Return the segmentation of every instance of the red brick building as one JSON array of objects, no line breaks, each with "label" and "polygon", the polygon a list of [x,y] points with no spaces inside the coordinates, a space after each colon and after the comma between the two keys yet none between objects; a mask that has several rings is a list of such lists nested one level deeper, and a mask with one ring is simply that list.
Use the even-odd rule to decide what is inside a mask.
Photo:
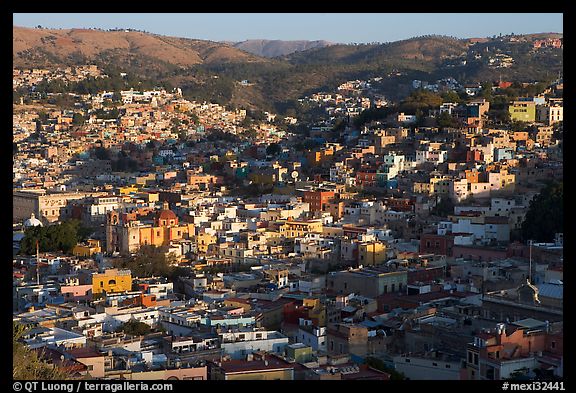
[{"label": "red brick building", "polygon": [[315,191],[305,191],[303,197],[303,201],[310,204],[310,211],[321,211],[324,204],[328,202],[335,197],[335,191],[319,190]]},{"label": "red brick building", "polygon": [[430,233],[432,234],[421,234],[420,245],[419,250],[420,254],[430,254],[452,256],[454,244],[454,237],[450,235],[439,235]]},{"label": "red brick building", "polygon": [[356,185],[360,187],[372,187],[376,186],[376,179],[377,175],[376,173],[376,169],[362,169],[364,170],[359,170],[356,174]]}]

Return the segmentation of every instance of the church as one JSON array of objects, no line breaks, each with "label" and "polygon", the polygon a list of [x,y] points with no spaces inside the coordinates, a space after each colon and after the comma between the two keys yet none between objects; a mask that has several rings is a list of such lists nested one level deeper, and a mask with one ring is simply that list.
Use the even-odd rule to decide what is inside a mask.
[{"label": "church", "polygon": [[131,215],[114,211],[107,213],[106,230],[106,252],[110,254],[117,252],[123,255],[136,253],[142,245],[167,246],[173,241],[192,238],[195,232],[194,224],[190,223],[180,224],[177,216],[169,207],[168,202],[163,202],[163,206],[161,210],[156,213],[154,218],[153,223],[147,224],[133,218]]}]

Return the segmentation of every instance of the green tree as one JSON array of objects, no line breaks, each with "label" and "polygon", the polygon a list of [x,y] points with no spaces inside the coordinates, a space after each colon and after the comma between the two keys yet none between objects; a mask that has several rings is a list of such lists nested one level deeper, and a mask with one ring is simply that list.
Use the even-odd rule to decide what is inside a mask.
[{"label": "green tree", "polygon": [[457,126],[457,121],[447,112],[442,112],[436,119],[438,126],[442,128],[455,127]]},{"label": "green tree", "polygon": [[528,123],[524,121],[518,120],[512,120],[509,125],[511,131],[523,131],[527,129],[528,125]]},{"label": "green tree", "polygon": [[281,146],[277,143],[270,143],[266,149],[266,154],[269,155],[275,156],[281,153],[282,151],[282,150]]},{"label": "green tree", "polygon": [[138,321],[134,320],[131,320],[116,328],[115,332],[123,332],[128,335],[135,336],[142,336],[150,333],[151,329],[149,325],[143,322]]},{"label": "green tree", "polygon": [[486,82],[482,84],[482,89],[479,95],[480,97],[484,98],[488,101],[491,101],[492,99],[492,83],[490,82]]},{"label": "green tree", "polygon": [[461,97],[459,96],[457,92],[451,90],[443,93],[441,96],[444,103],[449,103],[447,102],[454,103],[461,103],[462,101]]},{"label": "green tree", "polygon": [[115,91],[113,94],[112,99],[113,102],[118,103],[122,102],[122,96],[120,92],[119,91]]},{"label": "green tree", "polygon": [[97,159],[102,160],[108,160],[110,159],[110,155],[109,150],[103,147],[100,146],[94,149],[94,155]]},{"label": "green tree", "polygon": [[131,270],[132,274],[137,277],[163,276],[167,277],[171,275],[173,268],[174,260],[170,257],[166,257],[166,247],[157,247],[153,245],[143,245],[135,255],[127,258],[121,259],[115,262],[116,267]]},{"label": "green tree", "polygon": [[550,181],[531,202],[521,227],[521,234],[524,241],[532,240],[540,242],[549,242],[554,240],[555,233],[564,233],[563,222],[564,215],[563,212],[563,182]]},{"label": "green tree", "polygon": [[441,198],[436,204],[432,210],[431,209],[432,214],[443,217],[445,217],[450,214],[454,214],[454,202],[448,197],[441,197]]},{"label": "green tree", "polygon": [[27,255],[32,255],[36,253],[36,243],[38,240],[39,251],[43,252],[60,251],[66,253],[70,253],[73,247],[81,240],[85,240],[88,234],[92,233],[94,229],[85,227],[77,220],[73,219],[44,227],[39,226],[27,228],[21,243],[20,254]]},{"label": "green tree", "polygon": [[386,373],[390,374],[390,380],[405,380],[406,378],[403,373],[399,372],[394,369],[387,366],[382,359],[377,358],[373,357],[368,357],[366,360],[366,364],[371,367],[380,371],[386,372]]},{"label": "green tree", "polygon": [[43,360],[36,351],[29,349],[22,341],[23,337],[30,328],[17,322],[13,322],[13,380],[64,380],[69,377],[68,373],[64,370]]}]

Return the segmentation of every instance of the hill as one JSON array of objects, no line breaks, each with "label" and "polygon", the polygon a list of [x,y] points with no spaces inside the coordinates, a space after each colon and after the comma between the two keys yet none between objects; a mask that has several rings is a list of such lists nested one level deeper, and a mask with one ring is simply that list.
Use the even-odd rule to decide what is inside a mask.
[{"label": "hill", "polygon": [[146,63],[158,62],[174,66],[185,67],[198,64],[206,64],[228,62],[265,62],[266,60],[235,48],[227,44],[207,41],[163,36],[135,31],[108,31],[85,29],[42,29],[19,27],[13,26],[13,58],[14,66],[26,67],[37,66],[78,64],[84,62],[115,62],[116,64],[141,62]]},{"label": "hill", "polygon": [[412,61],[438,64],[447,57],[457,56],[465,53],[469,44],[464,40],[440,36],[424,36],[390,43],[349,45],[340,44],[292,54],[286,57],[286,60],[294,64],[314,64],[330,62],[340,64],[377,64]]},{"label": "hill", "polygon": [[283,56],[293,53],[315,48],[319,48],[333,45],[333,43],[322,40],[311,41],[303,40],[290,41],[276,40],[268,40],[263,39],[259,40],[248,40],[232,44],[234,47],[256,55],[269,58]]},{"label": "hill", "polygon": [[[502,79],[513,81],[545,80],[558,75],[563,65],[563,50],[556,48],[535,49],[533,43],[536,39],[561,37],[562,33],[542,33],[529,35],[464,39],[442,36],[424,36],[395,42],[352,45],[335,44],[301,50],[273,58],[263,57],[247,52],[250,47],[254,51],[269,56],[286,51],[326,44],[326,41],[292,41],[252,40],[239,43],[225,43],[163,36],[136,31],[110,31],[79,29],[54,30],[13,27],[14,40],[13,59],[14,67],[53,67],[86,64],[95,64],[113,73],[126,72],[133,78],[139,78],[149,85],[161,84],[181,87],[186,97],[253,109],[270,110],[282,113],[296,105],[294,100],[318,91],[332,91],[346,80],[384,77],[379,92],[392,99],[399,99],[408,94],[413,78],[433,82],[441,78],[454,77],[462,84]],[[512,57],[508,68],[496,67],[498,60]],[[248,84],[239,82],[248,79]]]}]

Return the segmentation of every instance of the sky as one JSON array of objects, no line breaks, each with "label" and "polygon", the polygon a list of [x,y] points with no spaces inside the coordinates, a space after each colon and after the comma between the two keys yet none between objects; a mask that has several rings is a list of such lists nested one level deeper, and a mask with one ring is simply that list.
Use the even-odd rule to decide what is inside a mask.
[{"label": "sky", "polygon": [[14,26],[57,28],[131,28],[163,35],[217,41],[241,41],[249,39],[292,40],[325,40],[338,43],[390,42],[428,34],[436,34],[452,36],[459,38],[487,37],[495,35],[538,33],[545,32],[563,33],[563,13],[557,13],[419,13],[274,13],[198,13],[194,14],[150,13],[133,14],[111,13],[41,13],[20,13],[12,15]]}]

